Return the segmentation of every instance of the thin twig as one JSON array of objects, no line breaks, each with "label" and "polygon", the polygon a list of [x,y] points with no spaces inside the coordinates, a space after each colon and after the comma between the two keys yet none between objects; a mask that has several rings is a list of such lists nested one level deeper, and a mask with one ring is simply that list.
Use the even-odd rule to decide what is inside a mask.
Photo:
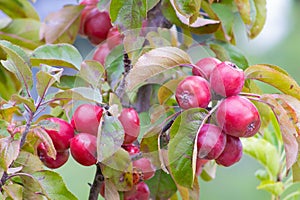
[{"label": "thin twig", "polygon": [[25,144],[26,138],[29,132],[31,123],[32,123],[33,118],[34,114],[35,113],[31,112],[30,111],[29,116],[26,122],[26,126],[21,138],[20,147],[21,147]]},{"label": "thin twig", "polygon": [[93,183],[91,186],[89,196],[89,200],[97,200],[100,192],[100,187],[102,183],[103,185],[104,179],[104,177],[101,170],[100,163],[97,163],[96,166],[96,171]]}]

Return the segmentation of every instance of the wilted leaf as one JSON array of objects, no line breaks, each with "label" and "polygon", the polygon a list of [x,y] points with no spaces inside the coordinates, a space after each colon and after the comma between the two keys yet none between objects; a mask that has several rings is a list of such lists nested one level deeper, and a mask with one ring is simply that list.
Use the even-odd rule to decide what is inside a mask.
[{"label": "wilted leaf", "polygon": [[278,67],[276,66],[264,64],[260,64],[256,65],[253,65],[249,67],[245,70],[245,74],[247,79],[253,79],[261,81],[266,83],[276,88],[285,94],[291,95],[299,100],[300,100],[300,88],[297,82],[284,71]]},{"label": "wilted leaf", "polygon": [[43,36],[45,39],[46,43],[71,43],[71,44],[75,41],[79,28],[80,22],[81,12],[84,7],[85,6],[79,5],[68,5],[55,12],[50,13],[46,18],[43,27]]},{"label": "wilted leaf", "polygon": [[12,137],[8,136],[9,137],[1,138],[0,139],[0,167],[7,171],[9,167],[12,163],[17,158],[19,154],[20,144],[20,140],[14,140]]},{"label": "wilted leaf", "polygon": [[76,87],[78,88],[74,88],[63,91],[61,91],[55,94],[54,99],[61,100],[69,101],[73,100],[77,100],[92,101],[100,103],[102,102],[102,97],[99,90],[97,89],[90,88],[86,87]]},{"label": "wilted leaf", "polygon": [[33,66],[39,66],[41,63],[46,64],[52,66],[56,66],[67,67],[72,68],[76,70],[80,70],[80,66],[82,61],[82,57],[78,50],[73,46],[69,44],[46,44],[35,49],[31,55],[30,60]]},{"label": "wilted leaf", "polygon": [[14,19],[15,18],[31,18],[39,21],[39,17],[37,12],[35,10],[31,3],[27,0],[13,0],[15,1],[7,0],[2,0],[0,6],[0,10],[2,11],[10,17]]},{"label": "wilted leaf", "polygon": [[120,149],[122,144],[123,144],[124,138],[124,130],[122,125],[118,118],[113,116],[103,115],[103,120],[98,132],[97,141],[97,159],[100,163],[101,162],[105,159],[109,158],[111,156]]},{"label": "wilted leaf", "polygon": [[267,10],[266,7],[266,0],[253,0],[255,8],[256,13],[254,23],[253,23],[249,32],[248,35],[251,39],[255,38],[261,31],[263,29],[266,19]]},{"label": "wilted leaf", "polygon": [[[194,108],[185,111],[180,115],[176,119],[173,124],[170,130],[170,139],[168,151],[168,158],[170,166],[169,165],[170,171],[176,183],[180,185],[188,188],[192,187],[195,177],[195,173],[197,153],[197,146],[195,142],[197,138],[197,134],[204,120],[207,113],[205,110],[198,108]],[[186,177],[183,179],[182,177]]]},{"label": "wilted leaf", "polygon": [[14,200],[23,200],[23,187],[21,185],[17,184],[11,184],[9,185],[5,185],[1,188],[4,190],[8,197],[9,197]]},{"label": "wilted leaf", "polygon": [[95,88],[98,88],[100,85],[101,87],[102,82],[104,82],[105,74],[105,70],[104,68],[99,62],[91,60],[87,60],[83,62],[82,62],[80,71],[79,72],[79,76],[89,83]]},{"label": "wilted leaf", "polygon": [[42,170],[44,165],[42,163],[38,156],[37,156],[25,151],[20,151],[20,153],[18,157],[14,162],[14,166],[22,166],[22,172],[28,173],[31,174],[36,171]]},{"label": "wilted leaf", "polygon": [[250,14],[251,8],[250,1],[248,0],[234,0],[235,3],[237,7],[239,12],[242,19],[245,24],[250,25],[251,21],[251,18]]},{"label": "wilted leaf", "polygon": [[158,89],[158,95],[157,93],[159,103],[162,104],[163,104],[174,94],[179,83],[181,81],[185,78],[183,77],[179,77],[181,78],[171,80],[166,83],[160,87],[159,91]]},{"label": "wilted leaf", "polygon": [[158,200],[165,200],[169,199],[172,195],[176,193],[177,189],[176,185],[171,176],[160,169],[156,171],[154,177],[146,181],[145,181],[148,186],[150,190],[150,194],[151,198]]},{"label": "wilted leaf", "polygon": [[128,86],[127,90],[131,90],[140,85],[145,83],[146,80],[157,75],[180,65],[181,64],[187,64],[191,62],[189,55],[181,49],[173,47],[163,47],[161,48],[154,49],[145,54],[140,57],[135,65],[128,75],[126,79]]},{"label": "wilted leaf", "polygon": [[282,194],[284,190],[284,186],[283,182],[266,181],[262,181],[258,187],[257,188],[257,189],[264,190],[265,190],[276,196],[278,196]]},{"label": "wilted leaf", "polygon": [[251,137],[253,138],[246,138],[242,140],[243,146],[243,151],[258,161],[266,168],[270,178],[274,180],[276,180],[278,173],[280,169],[280,156],[275,146],[274,146],[270,143],[262,138],[257,138]]}]

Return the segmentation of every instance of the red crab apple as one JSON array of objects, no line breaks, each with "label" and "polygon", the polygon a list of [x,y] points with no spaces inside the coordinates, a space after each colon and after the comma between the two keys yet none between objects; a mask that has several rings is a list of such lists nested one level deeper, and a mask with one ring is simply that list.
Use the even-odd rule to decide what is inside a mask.
[{"label": "red crab apple", "polygon": [[102,41],[106,40],[108,32],[109,32],[110,28],[112,28],[111,20],[108,12],[106,11],[101,11],[96,7],[91,10],[86,17],[86,19],[84,23],[84,32],[87,36],[91,43],[96,45],[102,42]]},{"label": "red crab apple", "polygon": [[107,43],[109,48],[112,49],[118,45],[122,43],[123,37],[119,31],[117,26],[115,26],[111,28],[108,33],[107,38]]},{"label": "red crab apple", "polygon": [[150,192],[149,188],[146,183],[142,182],[141,182],[136,185],[135,186],[132,190],[124,192],[124,200],[148,200],[150,197]]},{"label": "red crab apple", "polygon": [[200,157],[197,157],[196,164],[196,176],[198,176],[202,173],[203,167],[209,160],[198,158]]},{"label": "red crab apple", "polygon": [[204,77],[203,76],[203,72],[204,73],[206,78],[209,80],[210,76],[210,75],[212,71],[217,65],[221,63],[222,62],[218,59],[213,57],[208,57],[201,59],[195,64],[196,66],[192,68],[192,71],[193,75],[200,76]]},{"label": "red crab apple", "polygon": [[79,132],[81,132],[88,133],[93,135],[97,135],[99,123],[103,113],[103,108],[99,106],[90,104],[81,104],[75,111],[72,118],[71,123],[74,128]]},{"label": "red crab apple", "polygon": [[140,158],[140,159],[133,161],[133,167],[134,167],[139,170],[141,170],[143,172],[143,176],[144,180],[147,180],[153,177],[155,173],[156,169],[155,168],[152,164],[150,160],[147,158]]},{"label": "red crab apple", "polygon": [[216,112],[216,119],[219,126],[223,128],[223,131],[227,134],[237,137],[250,137],[256,134],[260,128],[261,122],[259,113],[257,109],[254,104],[245,97],[237,96],[232,96],[223,100],[219,106]]},{"label": "red crab apple", "polygon": [[105,64],[106,57],[107,57],[111,50],[110,49],[108,45],[108,43],[104,43],[100,45],[99,45],[95,51],[93,56],[93,60],[95,60],[99,62],[103,65]]},{"label": "red crab apple", "polygon": [[175,97],[179,106],[184,109],[188,109],[190,108],[197,107],[206,108],[208,105],[211,99],[210,87],[208,81],[207,81],[203,78],[199,76],[189,76],[180,82],[176,89]]},{"label": "red crab apple", "polygon": [[85,166],[89,166],[95,164],[96,164],[97,160],[96,157],[97,151],[97,147],[96,143],[97,139],[96,136],[86,133],[79,133],[71,140],[70,145],[70,149],[72,157],[79,163]]},{"label": "red crab apple", "polygon": [[239,69],[235,64],[227,61],[226,61],[219,64],[215,67],[211,73],[210,77],[210,81],[211,87],[215,92],[215,93],[225,97],[233,96],[239,94],[241,91],[243,87],[245,79],[245,76],[243,70]]},{"label": "red crab apple", "polygon": [[139,153],[140,151],[139,147],[137,145],[130,143],[132,144],[128,144],[122,145],[122,148],[126,150],[129,154],[130,155],[134,155]]},{"label": "red crab apple", "polygon": [[242,144],[239,138],[228,135],[227,136],[227,140],[224,151],[222,153],[216,160],[216,163],[227,167],[232,165],[238,162],[241,158],[243,154],[243,149]]},{"label": "red crab apple", "polygon": [[125,135],[123,144],[129,144],[135,141],[137,138],[140,132],[140,122],[138,114],[135,109],[131,108],[123,108],[119,117],[118,118],[122,125],[124,129]]},{"label": "red crab apple", "polygon": [[88,15],[91,11],[93,9],[97,7],[97,4],[99,0],[84,0],[80,2],[80,5],[84,5],[85,6],[81,13],[80,25],[79,32],[80,35],[85,36],[84,27],[84,25]]},{"label": "red crab apple", "polygon": [[70,144],[70,140],[74,137],[74,130],[72,126],[69,123],[62,119],[54,117],[46,119],[48,120],[59,125],[59,130],[57,131],[58,130],[45,129],[45,130],[51,138],[55,148],[58,151],[63,151],[69,148]]},{"label": "red crab apple", "polygon": [[48,156],[46,148],[44,143],[41,143],[38,145],[37,152],[40,159],[46,167],[53,169],[59,168],[60,167],[66,163],[69,157],[69,150],[59,151],[57,151],[56,155],[56,159],[54,159],[49,156]]},{"label": "red crab apple", "polygon": [[198,134],[197,146],[198,150],[198,157],[202,159],[207,159],[211,160],[216,158],[221,154],[225,147],[226,141],[226,136],[222,129],[215,125],[211,124],[204,124],[200,130]]}]

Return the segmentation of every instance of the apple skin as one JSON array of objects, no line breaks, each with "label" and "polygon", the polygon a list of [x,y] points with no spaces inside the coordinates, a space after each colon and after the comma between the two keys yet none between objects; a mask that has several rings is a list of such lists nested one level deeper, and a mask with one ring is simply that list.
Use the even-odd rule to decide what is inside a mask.
[{"label": "apple skin", "polygon": [[215,93],[220,95],[224,97],[234,96],[239,94],[241,91],[243,87],[245,80],[245,76],[243,70],[239,69],[236,65],[230,62],[226,61],[219,64],[215,67],[211,73],[210,77],[210,81],[211,87]]},{"label": "apple skin", "polygon": [[86,166],[90,166],[94,164],[96,164],[97,160],[96,158],[97,152],[97,140],[96,136],[86,133],[79,133],[71,140],[70,144],[70,148],[71,154],[74,159],[75,160],[82,165]]},{"label": "apple skin", "polygon": [[108,45],[108,43],[103,43],[99,45],[95,51],[93,55],[93,60],[95,60],[99,62],[100,62],[104,67],[106,58],[108,56],[111,51]]},{"label": "apple skin", "polygon": [[119,31],[117,26],[115,26],[111,28],[108,33],[106,42],[107,42],[109,49],[112,49],[122,43],[123,39],[123,36]]},{"label": "apple skin", "polygon": [[198,157],[197,156],[196,165],[196,176],[198,176],[202,173],[203,167],[208,161],[209,163],[209,160],[205,159],[201,159]]},{"label": "apple skin", "polygon": [[204,124],[200,130],[198,134],[197,144],[198,152],[198,157],[202,159],[205,159],[212,160],[216,158],[221,154],[225,147],[226,141],[226,136],[222,129],[217,126],[213,124]]},{"label": "apple skin", "polygon": [[93,9],[97,7],[97,2],[98,4],[99,0],[84,0],[80,2],[80,5],[84,5],[85,6],[81,13],[80,26],[79,30],[79,34],[84,37],[87,34],[84,31],[84,25],[88,15],[91,11]]},{"label": "apple skin", "polygon": [[136,140],[140,132],[140,122],[138,114],[135,109],[131,108],[123,108],[119,117],[118,118],[122,125],[125,133],[124,140],[123,144],[130,144]]},{"label": "apple skin", "polygon": [[153,177],[155,173],[156,169],[155,168],[152,164],[150,160],[147,158],[140,158],[140,159],[133,161],[133,167],[137,168],[135,169],[140,169],[143,173],[143,179],[146,180],[147,180]]},{"label": "apple skin", "polygon": [[222,153],[216,160],[216,163],[223,166],[227,167],[231,166],[236,163],[240,160],[243,154],[243,149],[242,144],[239,138],[228,135],[227,136],[227,140],[224,151]]},{"label": "apple skin", "polygon": [[216,114],[216,120],[218,124],[223,130],[227,134],[237,137],[250,137],[256,134],[260,128],[261,122],[260,116],[258,111],[254,104],[245,97],[237,96],[232,96],[227,98],[222,101],[217,109]]},{"label": "apple skin", "polygon": [[196,66],[192,68],[192,71],[193,75],[198,76],[204,77],[203,76],[202,72],[203,72],[205,76],[204,78],[207,78],[209,81],[210,75],[212,71],[217,65],[221,63],[222,62],[218,59],[213,57],[207,57],[202,59],[201,59],[195,64]]},{"label": "apple skin", "polygon": [[140,149],[137,145],[130,143],[132,144],[126,144],[122,145],[122,148],[126,150],[129,154],[130,156],[135,155],[139,153],[140,153]]},{"label": "apple skin", "polygon": [[45,119],[48,120],[59,125],[59,129],[58,131],[54,130],[46,129],[45,130],[51,138],[55,148],[58,151],[63,151],[68,149],[70,145],[70,141],[74,136],[74,131],[73,127],[69,123],[62,119],[54,117],[50,118]]},{"label": "apple skin", "polygon": [[180,82],[176,89],[176,91],[175,95],[178,105],[183,109],[196,108],[194,107],[206,108],[208,105],[211,99],[210,86],[208,82],[203,78],[199,76],[189,76]]},{"label": "apple skin", "polygon": [[103,113],[103,108],[99,106],[90,104],[83,104],[79,106],[78,106],[73,115],[71,121],[72,126],[79,132],[88,133],[97,136],[99,123]]},{"label": "apple skin", "polygon": [[146,183],[142,182],[141,182],[136,185],[135,186],[132,190],[124,192],[124,200],[148,200],[150,197],[150,192],[149,188]]},{"label": "apple skin", "polygon": [[37,148],[37,152],[40,159],[46,167],[50,168],[51,169],[56,169],[64,165],[67,161],[69,157],[69,150],[59,151],[57,151],[56,155],[56,159],[54,159],[50,157],[47,155],[47,151],[44,143],[40,143]]},{"label": "apple skin", "polygon": [[86,19],[84,25],[84,32],[86,36],[87,36],[91,43],[97,45],[106,40],[109,31],[112,26],[110,17],[108,12],[106,11],[101,11],[96,7],[91,10],[86,17]]}]

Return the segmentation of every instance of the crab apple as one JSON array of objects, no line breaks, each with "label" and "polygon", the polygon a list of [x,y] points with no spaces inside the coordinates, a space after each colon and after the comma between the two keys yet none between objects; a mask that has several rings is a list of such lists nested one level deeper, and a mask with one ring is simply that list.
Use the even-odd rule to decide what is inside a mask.
[{"label": "crab apple", "polygon": [[146,200],[150,198],[150,192],[149,188],[147,184],[143,182],[141,182],[136,185],[135,186],[132,190],[124,192],[124,200]]},{"label": "crab apple", "polygon": [[67,150],[61,151],[57,151],[56,155],[56,159],[51,158],[53,157],[48,156],[46,148],[44,143],[40,143],[37,148],[37,152],[40,159],[46,167],[53,169],[59,168],[60,167],[66,163],[69,157],[69,151]]},{"label": "crab apple", "polygon": [[69,148],[70,144],[70,140],[74,137],[74,130],[72,126],[69,123],[62,119],[54,117],[50,118],[47,118],[47,121],[48,120],[59,125],[59,130],[57,131],[58,130],[45,129],[45,130],[48,134],[52,140],[54,146],[57,151],[63,151]]},{"label": "crab apple", "polygon": [[196,176],[198,176],[202,173],[203,167],[209,160],[205,159],[201,159],[198,157],[197,156],[196,163]]},{"label": "crab apple", "polygon": [[99,0],[84,0],[80,2],[80,5],[84,5],[85,6],[81,13],[80,26],[79,30],[79,34],[83,36],[85,35],[84,29],[84,25],[88,15],[91,11],[93,9],[97,7],[97,4]]},{"label": "crab apple", "polygon": [[216,159],[216,163],[220,165],[226,166],[226,167],[230,166],[234,164],[240,160],[243,154],[243,149],[242,144],[239,138],[228,135],[227,136],[227,141],[224,150],[220,156]]},{"label": "crab apple", "polygon": [[199,76],[189,76],[180,82],[176,89],[175,97],[179,106],[184,109],[188,109],[190,108],[197,107],[206,108],[208,105],[211,99],[210,87],[208,81],[207,81],[203,78]]},{"label": "crab apple", "polygon": [[91,10],[86,17],[86,19],[84,23],[84,32],[90,41],[91,43],[96,45],[100,43],[105,40],[106,40],[108,32],[109,32],[110,28],[112,28],[111,20],[108,12],[106,11],[101,11],[96,7]]},{"label": "crab apple", "polygon": [[192,68],[192,71],[193,75],[200,76],[204,77],[203,76],[203,73],[208,80],[210,77],[210,75],[212,71],[217,65],[221,63],[222,62],[218,59],[213,57],[207,57],[202,59],[201,59],[195,64],[196,66]]},{"label": "crab apple", "polygon": [[147,180],[153,177],[155,173],[156,169],[155,168],[152,164],[150,160],[147,158],[140,158],[140,159],[133,161],[133,167],[137,168],[135,169],[139,169],[143,172],[143,176],[144,180]]},{"label": "crab apple", "polygon": [[97,135],[99,123],[103,113],[103,108],[99,106],[90,104],[81,104],[75,111],[71,120],[71,123],[74,128],[79,132],[81,132],[88,133],[93,135]]},{"label": "crab apple", "polygon": [[70,145],[70,149],[72,157],[79,163],[85,166],[90,166],[94,164],[96,164],[97,160],[96,157],[97,151],[97,147],[96,143],[97,139],[96,136],[86,133],[79,133],[72,139],[71,140]]},{"label": "crab apple", "polygon": [[216,158],[221,154],[225,147],[226,141],[226,136],[222,129],[217,126],[213,124],[204,124],[200,130],[198,134],[197,144],[198,152],[198,157],[202,159],[207,159],[211,160]]},{"label": "crab apple", "polygon": [[102,183],[100,187],[100,192],[99,192],[102,197],[105,198],[105,182],[102,182]]},{"label": "crab apple", "polygon": [[95,51],[93,55],[93,60],[95,60],[99,62],[103,65],[105,64],[105,62],[106,58],[111,51],[108,45],[108,43],[104,43],[100,45],[99,45]]},{"label": "crab apple", "polygon": [[256,134],[260,128],[261,122],[260,116],[258,111],[254,104],[251,101],[244,97],[238,96],[232,96],[223,100],[217,109],[216,114],[216,119],[219,126],[223,128],[223,131],[227,134],[237,137],[250,137]]},{"label": "crab apple", "polygon": [[122,145],[122,148],[126,150],[129,154],[130,155],[134,155],[140,153],[140,149],[137,145],[130,143],[132,144],[126,144]]},{"label": "crab apple", "polygon": [[122,125],[124,129],[125,135],[123,144],[129,144],[135,141],[137,138],[140,132],[140,122],[138,114],[135,109],[131,108],[123,108],[119,117],[118,118]]},{"label": "crab apple", "polygon": [[215,67],[211,73],[210,77],[210,81],[211,87],[215,93],[225,97],[233,96],[239,94],[241,91],[243,87],[245,79],[245,76],[243,70],[239,69],[235,64],[227,61],[226,61],[219,64]]},{"label": "crab apple", "polygon": [[112,27],[109,31],[107,37],[107,41],[106,39],[109,48],[112,49],[118,45],[122,43],[123,39],[123,37],[119,31],[117,26]]}]

